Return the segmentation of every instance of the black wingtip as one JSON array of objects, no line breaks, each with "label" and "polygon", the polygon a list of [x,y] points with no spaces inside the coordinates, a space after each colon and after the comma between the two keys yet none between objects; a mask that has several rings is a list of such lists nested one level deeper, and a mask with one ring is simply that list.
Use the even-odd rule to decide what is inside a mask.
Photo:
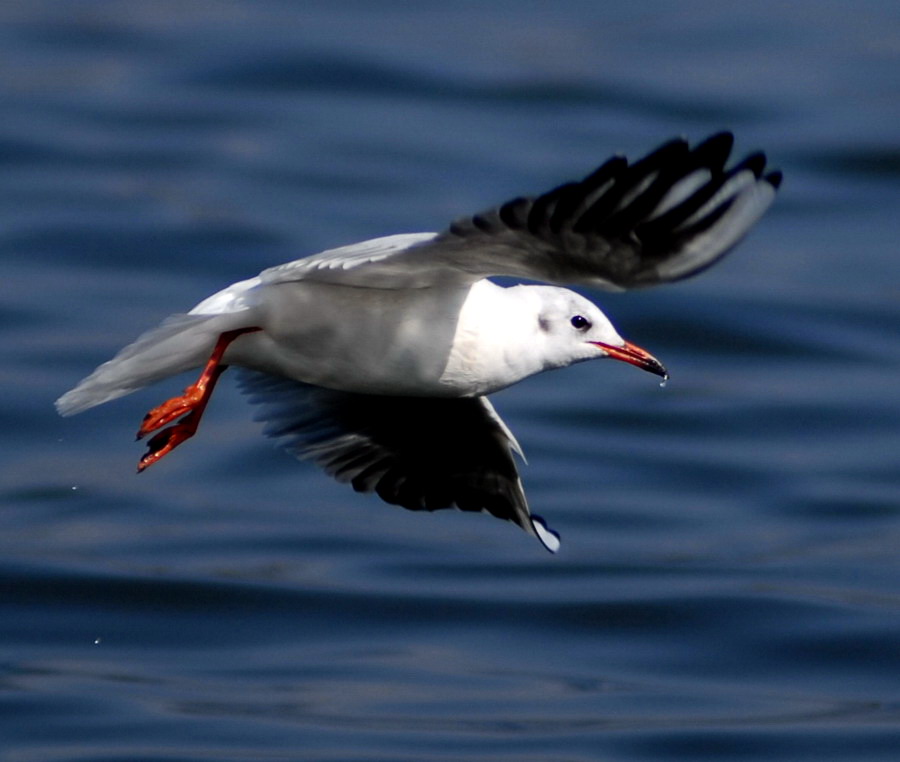
[{"label": "black wingtip", "polygon": [[777,170],[769,173],[770,174],[765,175],[764,180],[770,184],[773,188],[777,190],[781,186],[783,179],[783,174],[781,170]]},{"label": "black wingtip", "polygon": [[675,138],[661,145],[650,153],[631,164],[632,169],[639,168],[650,168],[661,167],[679,160],[689,152],[689,146],[687,140],[683,138]]},{"label": "black wingtip", "polygon": [[714,134],[703,141],[693,149],[692,153],[700,166],[706,166],[719,169],[723,168],[732,150],[734,143],[734,135],[729,131],[724,131]]},{"label": "black wingtip", "polygon": [[732,175],[744,170],[749,170],[753,172],[754,176],[758,179],[762,176],[766,166],[766,155],[762,152],[756,152],[747,156],[737,165],[731,171]]}]

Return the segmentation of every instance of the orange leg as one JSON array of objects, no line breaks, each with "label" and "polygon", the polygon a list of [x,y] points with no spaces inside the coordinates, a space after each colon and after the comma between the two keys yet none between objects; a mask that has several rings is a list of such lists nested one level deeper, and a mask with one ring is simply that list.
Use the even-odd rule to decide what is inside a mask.
[{"label": "orange leg", "polygon": [[258,326],[224,332],[220,335],[207,363],[197,381],[192,385],[186,388],[183,395],[169,399],[146,414],[137,434],[138,440],[182,416],[182,420],[158,433],[148,441],[148,451],[140,460],[137,469],[139,473],[162,458],[183,442],[195,434],[218,379],[228,366],[220,363],[227,348],[240,335],[261,330]]}]

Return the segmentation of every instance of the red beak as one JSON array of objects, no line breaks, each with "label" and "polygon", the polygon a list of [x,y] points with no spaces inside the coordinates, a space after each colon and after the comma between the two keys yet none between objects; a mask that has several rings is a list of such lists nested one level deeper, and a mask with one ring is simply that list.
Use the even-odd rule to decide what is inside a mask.
[{"label": "red beak", "polygon": [[645,350],[625,340],[623,347],[617,347],[601,342],[590,342],[602,350],[611,358],[623,361],[667,379],[669,374],[666,369],[658,360]]}]

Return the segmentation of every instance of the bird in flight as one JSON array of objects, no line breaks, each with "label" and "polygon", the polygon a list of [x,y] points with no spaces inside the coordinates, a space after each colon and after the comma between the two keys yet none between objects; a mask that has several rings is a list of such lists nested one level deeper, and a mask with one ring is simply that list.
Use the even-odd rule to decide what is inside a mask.
[{"label": "bird in flight", "polygon": [[[593,359],[613,358],[666,378],[664,366],[645,350],[621,337],[599,306],[558,284],[575,284],[615,291],[652,286],[689,277],[710,266],[732,248],[768,208],[781,181],[781,172],[767,170],[765,155],[756,152],[727,167],[734,137],[722,131],[692,148],[683,138],[670,141],[636,162],[616,155],[580,181],[567,183],[536,197],[520,197],[476,215],[459,219],[443,232],[394,235],[333,249],[274,267],[213,294],[185,314],[176,314],[137,339],[55,402],[61,415],[72,415],[187,370],[203,368],[197,381],[144,416],[137,438],[150,437],[137,471],[147,469],[195,434],[220,375],[231,365],[241,368],[240,383],[258,409],[266,431],[299,458],[312,461],[335,479],[410,510],[458,509],[485,512],[517,524],[555,553],[560,536],[530,511],[514,458],[522,450],[486,396],[538,373]],[[488,278],[506,276],[551,284],[501,287]]]}]

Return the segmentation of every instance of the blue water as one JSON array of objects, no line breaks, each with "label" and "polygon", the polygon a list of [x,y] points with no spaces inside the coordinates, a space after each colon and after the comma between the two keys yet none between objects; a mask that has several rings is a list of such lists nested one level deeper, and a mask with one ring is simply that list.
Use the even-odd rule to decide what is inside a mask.
[{"label": "blue water", "polygon": [[[0,522],[0,759],[18,762],[132,762],[206,760],[633,762],[656,760],[896,760],[900,754],[900,251],[900,10],[895,2],[473,2],[101,1],[16,0],[0,4],[0,336],[3,437]],[[625,336],[655,353],[673,373],[668,387],[622,364],[591,363],[532,379],[494,399],[530,457],[523,475],[532,505],[564,536],[555,558],[514,527],[480,515],[408,513],[354,493],[271,448],[233,384],[223,381],[198,437],[139,478],[132,473],[143,446],[131,442],[142,413],[187,383],[179,378],[71,419],[56,418],[51,401],[144,329],[237,278],[320,249],[390,233],[440,229],[456,216],[584,174],[614,150],[638,155],[677,133],[697,139],[723,127],[735,130],[740,152],[763,147],[787,178],[776,205],[737,252],[695,281],[635,294],[595,294]]]}]

